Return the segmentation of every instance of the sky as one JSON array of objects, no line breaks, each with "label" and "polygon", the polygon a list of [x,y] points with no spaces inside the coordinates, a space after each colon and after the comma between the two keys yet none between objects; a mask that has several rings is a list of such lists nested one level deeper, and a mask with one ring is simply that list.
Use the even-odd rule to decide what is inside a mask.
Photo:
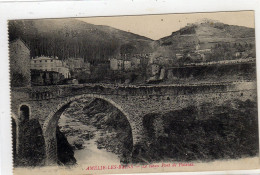
[{"label": "sky", "polygon": [[156,40],[166,36],[170,36],[172,32],[176,31],[185,26],[189,23],[194,23],[199,21],[205,18],[218,21],[226,24],[244,26],[254,28],[254,11],[240,11],[238,12],[228,12],[206,13],[200,13],[178,14],[154,15],[132,16],[127,16],[105,17],[79,18],[78,19],[92,24],[101,25],[105,25],[113,27],[122,30],[130,32],[150,38]]}]

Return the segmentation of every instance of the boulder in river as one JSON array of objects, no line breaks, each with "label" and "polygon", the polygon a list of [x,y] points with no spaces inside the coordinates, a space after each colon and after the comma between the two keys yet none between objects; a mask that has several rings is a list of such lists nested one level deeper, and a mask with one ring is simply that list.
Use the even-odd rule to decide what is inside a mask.
[{"label": "boulder in river", "polygon": [[75,140],[73,144],[75,147],[75,148],[79,150],[84,148],[83,143],[84,145],[84,143],[83,139],[78,139],[76,140]]}]

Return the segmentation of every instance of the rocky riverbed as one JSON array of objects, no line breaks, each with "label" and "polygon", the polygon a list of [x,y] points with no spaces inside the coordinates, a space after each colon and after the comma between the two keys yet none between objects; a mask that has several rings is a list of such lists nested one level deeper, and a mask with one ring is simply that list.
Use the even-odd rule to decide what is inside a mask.
[{"label": "rocky riverbed", "polygon": [[131,130],[128,122],[126,118],[117,109],[106,102],[102,100],[94,99],[89,98],[89,99],[80,100],[73,103],[71,105],[62,115],[59,121],[59,127],[61,132],[66,136],[69,143],[72,147],[74,151],[74,156],[77,161],[77,164],[93,164],[102,162],[117,163],[117,164],[124,163],[128,163],[131,161],[132,139]]}]

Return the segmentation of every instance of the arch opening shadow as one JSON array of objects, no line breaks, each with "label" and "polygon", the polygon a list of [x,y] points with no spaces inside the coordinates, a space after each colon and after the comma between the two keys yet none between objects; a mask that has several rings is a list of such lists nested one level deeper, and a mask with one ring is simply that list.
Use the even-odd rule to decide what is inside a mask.
[{"label": "arch opening shadow", "polygon": [[30,114],[30,110],[28,106],[26,105],[22,105],[20,108],[20,112],[19,110],[20,114],[20,120],[21,122],[25,122],[29,120]]},{"label": "arch opening shadow", "polygon": [[[58,161],[59,163],[59,154],[60,154],[58,149],[59,147],[57,141],[58,137],[57,132],[59,128],[58,127],[58,122],[61,116],[66,109],[71,107],[73,103],[79,100],[90,98],[95,99],[91,102],[97,101],[101,101],[99,102],[105,103],[116,109],[123,117],[128,125],[129,125],[130,131],[130,138],[128,137],[124,138],[130,140],[131,140],[131,144],[125,145],[126,146],[131,147],[131,152],[133,148],[133,136],[132,129],[131,125],[129,121],[129,116],[123,111],[122,111],[121,107],[112,101],[104,98],[89,96],[84,96],[75,97],[68,100],[62,104],[58,106],[57,110],[56,110],[49,115],[43,126],[43,131],[45,140],[46,162],[47,165],[57,164]],[[117,115],[116,117],[112,117],[113,123],[110,119],[109,121],[111,125],[116,125],[119,119]],[[120,161],[124,163],[125,159],[123,159],[129,155],[122,154],[121,156],[120,154]],[[99,115],[94,116],[97,117],[101,115]],[[111,119],[111,116],[107,117]]]}]

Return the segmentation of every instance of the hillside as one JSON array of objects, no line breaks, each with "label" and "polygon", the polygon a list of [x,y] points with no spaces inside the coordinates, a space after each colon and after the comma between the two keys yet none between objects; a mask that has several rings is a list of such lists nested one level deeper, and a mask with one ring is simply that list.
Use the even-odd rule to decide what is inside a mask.
[{"label": "hillside", "polygon": [[[255,33],[253,28],[248,28],[246,27],[229,25],[221,23],[203,22],[205,23],[195,24],[191,24],[175,32],[174,32],[169,36],[162,38],[157,41],[159,41],[161,45],[174,45],[178,47],[181,47],[188,43],[186,42],[192,43],[190,42],[200,43],[204,43],[225,42],[239,42],[243,41],[254,42]],[[182,42],[177,42],[177,41],[181,41]]]},{"label": "hillside", "polygon": [[39,20],[17,20],[9,21],[9,40],[11,41],[17,38],[23,39],[30,48],[32,57],[43,55],[50,56],[57,56],[61,59],[65,59],[71,57],[82,57],[86,60],[94,62],[96,61],[100,62],[107,61],[110,56],[122,53],[130,53],[151,52],[151,48],[150,44],[153,40],[132,33],[119,30],[111,27],[98,25],[89,24],[85,22],[74,19],[41,19]]},{"label": "hillside", "polygon": [[[254,49],[255,41],[255,31],[253,28],[249,28],[240,26],[229,25],[218,22],[208,20],[201,23],[190,24],[183,28],[179,30],[174,32],[169,36],[167,36],[156,41],[156,43],[160,46],[165,50],[170,51],[170,55],[174,55],[177,53],[187,53],[195,50],[198,45],[200,50],[206,49],[210,49],[218,47],[227,48],[233,52],[247,50],[247,48],[242,49],[236,48],[240,45],[240,47],[248,46],[250,45],[250,49]],[[224,51],[222,54],[230,52],[226,50],[221,50]],[[222,57],[230,57],[230,55],[222,55]]]}]

